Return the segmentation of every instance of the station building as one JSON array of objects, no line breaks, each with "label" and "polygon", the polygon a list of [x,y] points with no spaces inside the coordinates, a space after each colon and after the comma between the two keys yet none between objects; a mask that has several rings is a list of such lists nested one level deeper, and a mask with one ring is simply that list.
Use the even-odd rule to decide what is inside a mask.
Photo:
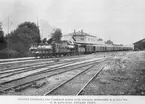
[{"label": "station building", "polygon": [[68,35],[63,35],[62,40],[66,40],[70,41],[74,43],[80,44],[84,44],[97,45],[102,45],[106,43],[103,41],[99,41],[96,36],[91,35],[87,33],[83,32],[83,30],[76,32],[75,29],[73,33],[66,34]]}]

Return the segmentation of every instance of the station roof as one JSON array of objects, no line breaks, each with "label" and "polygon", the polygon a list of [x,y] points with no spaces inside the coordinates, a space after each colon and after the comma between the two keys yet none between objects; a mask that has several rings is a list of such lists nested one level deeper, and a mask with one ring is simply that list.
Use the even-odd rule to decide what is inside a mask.
[{"label": "station roof", "polygon": [[132,44],[138,44],[145,43],[145,38],[143,39],[142,39]]},{"label": "station roof", "polygon": [[[74,32],[67,34],[67,35],[72,36],[88,36],[97,38],[97,37],[89,34],[82,31],[75,32],[74,30]],[[65,35],[65,36],[66,36],[66,35]]]}]

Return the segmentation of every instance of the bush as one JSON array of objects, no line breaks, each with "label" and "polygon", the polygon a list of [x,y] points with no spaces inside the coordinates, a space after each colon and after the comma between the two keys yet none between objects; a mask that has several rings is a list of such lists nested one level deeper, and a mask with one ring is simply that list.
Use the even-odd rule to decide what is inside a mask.
[{"label": "bush", "polygon": [[18,51],[7,48],[8,49],[1,50],[0,53],[0,57],[1,59],[12,58],[17,58],[24,57],[28,57],[32,56],[29,52],[23,53],[18,52]]}]

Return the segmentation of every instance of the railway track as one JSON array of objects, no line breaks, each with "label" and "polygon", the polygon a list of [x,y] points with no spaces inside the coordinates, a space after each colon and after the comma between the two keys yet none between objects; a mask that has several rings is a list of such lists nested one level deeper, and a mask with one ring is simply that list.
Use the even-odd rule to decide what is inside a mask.
[{"label": "railway track", "polygon": [[[44,62],[45,61],[46,62],[51,61],[55,61],[56,60],[56,58],[53,58],[49,59],[39,59],[25,60],[16,61],[3,63],[0,63],[0,71],[12,69],[13,67],[13,69],[16,68],[14,69],[19,68],[29,66],[32,64],[39,64],[42,60]],[[79,58],[75,56],[76,57],[70,56],[69,57],[57,58],[59,61],[60,60],[69,60],[69,58],[71,59],[75,59]],[[82,55],[80,58],[87,57],[87,56]]]},{"label": "railway track", "polygon": [[55,68],[55,67],[48,70],[48,69],[41,71],[40,71],[36,74],[31,75],[27,76],[22,76],[18,78],[9,80],[6,81],[6,80],[0,82],[1,84],[0,88],[0,92],[3,93],[8,90],[15,89],[22,86],[32,83],[39,80],[44,79],[47,77],[51,77],[51,76],[60,74],[68,71],[75,70],[75,69],[80,67],[87,66],[93,63],[97,63],[95,62],[100,60],[102,59],[92,59],[94,60],[80,61],[82,62],[73,63],[65,65],[58,67]]},{"label": "railway track", "polygon": [[29,71],[36,70],[40,68],[51,66],[56,64],[60,64],[65,63],[67,64],[75,62],[82,60],[85,60],[85,56],[84,58],[81,58],[77,59],[79,58],[67,59],[63,60],[59,62],[51,62],[53,61],[47,62],[41,62],[40,64],[36,64],[32,65],[34,64],[24,67],[12,68],[11,70],[11,68],[0,72],[0,79],[11,76],[17,74]]},{"label": "railway track", "polygon": [[[62,60],[56,59],[52,61],[47,61],[36,63],[31,63],[24,65],[20,66],[22,65],[18,66],[12,67],[0,70],[1,71],[0,74],[2,74],[10,72],[17,71],[17,69],[20,69],[21,71],[21,68],[25,68],[23,67],[28,68],[35,66],[38,66],[36,65],[40,66],[39,65],[42,66],[42,64],[51,64],[63,62],[68,61],[68,62],[71,61],[79,59],[77,60],[82,59],[84,58],[85,60],[85,57],[81,57],[83,58],[79,58],[65,59],[60,59]],[[60,62],[57,62],[58,61]]]},{"label": "railway track", "polygon": [[[37,62],[35,63],[36,62],[30,63],[32,62],[22,63],[18,63],[18,65],[12,65],[11,67],[1,68],[0,70],[1,71],[11,70],[25,67],[34,66],[32,65],[36,66],[35,65],[47,63],[52,62],[56,62],[57,60],[62,61],[67,61],[75,59],[79,59],[84,58],[86,57],[75,58],[77,57],[73,57],[69,59],[68,58],[64,58],[62,59],[58,58],[49,60],[47,59],[48,60],[42,59],[41,60]],[[44,62],[39,62],[42,61]],[[88,58],[89,58],[89,57],[88,56]],[[0,66],[1,67],[1,64]]]},{"label": "railway track", "polygon": [[[4,65],[9,64],[18,63],[29,62],[33,62],[34,60],[34,62],[48,60],[52,60],[55,58],[38,58],[32,57],[28,57],[26,58],[20,58],[6,59],[0,59],[0,65]],[[72,58],[76,58],[79,56],[64,56],[63,59]],[[81,55],[78,57],[83,57],[87,55]],[[62,57],[57,57],[60,58]]]},{"label": "railway track", "polygon": [[34,57],[28,57],[24,58],[17,58],[5,59],[0,59],[0,63],[5,62],[16,61],[25,60],[34,59]]},{"label": "railway track", "polygon": [[[49,67],[50,68],[58,67],[69,64],[83,60],[87,60],[84,58],[77,59],[79,58],[75,59],[77,58],[72,58],[74,59],[64,60],[60,62],[49,62],[51,63],[47,62],[41,63],[36,65],[26,66],[28,67],[18,68],[9,70],[3,71],[0,72],[0,79],[3,80],[3,78],[8,77],[15,75],[16,77],[16,75],[21,73],[25,73],[29,71],[33,71],[33,69],[36,73],[36,71],[38,72],[40,71],[37,71],[38,70],[42,68],[46,68],[45,69]],[[11,77],[10,79],[12,79]]]},{"label": "railway track", "polygon": [[[49,63],[48,65],[48,63],[36,65],[34,66],[35,65],[31,66],[22,68],[8,71],[1,72],[0,75],[0,79],[12,76],[18,74],[26,72],[35,70],[46,67],[56,65],[57,64],[64,65],[72,63],[76,61],[77,60],[73,61],[69,61],[63,64],[62,63],[64,62],[54,63]],[[56,66],[54,66],[54,67],[55,67]]]},{"label": "railway track", "polygon": [[31,59],[24,59],[20,60],[8,61],[4,62],[6,61],[2,62],[1,60],[0,65],[15,64],[14,63],[16,64],[17,63],[19,63],[32,62],[34,61],[34,62],[46,60],[46,61],[49,60],[48,61],[53,59],[38,59],[33,58]]},{"label": "railway track", "polygon": [[35,59],[37,60],[33,59],[31,60],[24,60],[18,61],[8,62],[0,63],[0,71],[12,69],[11,68],[23,67],[27,66],[31,64],[40,63],[42,60],[43,62],[46,61],[44,62],[50,61],[54,61],[51,59]]},{"label": "railway track", "polygon": [[63,81],[63,82],[56,86],[52,89],[45,93],[44,96],[51,95],[80,95],[80,94],[89,83],[103,70],[104,66],[103,64],[103,67],[99,67],[96,71],[96,66],[99,66],[95,64],[97,63],[94,63],[88,67],[84,70],[72,77],[67,80]]}]

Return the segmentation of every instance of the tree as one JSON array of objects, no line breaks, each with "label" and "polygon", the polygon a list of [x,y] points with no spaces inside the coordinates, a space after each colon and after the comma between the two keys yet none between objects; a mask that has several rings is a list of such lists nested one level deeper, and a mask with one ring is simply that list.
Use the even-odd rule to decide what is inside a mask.
[{"label": "tree", "polygon": [[61,41],[62,33],[60,29],[56,29],[54,32],[53,34],[52,32],[52,38],[53,42],[59,43]]},{"label": "tree", "polygon": [[23,22],[25,23],[21,23],[21,24],[17,26],[19,27],[15,30],[19,32],[28,34],[32,39],[34,42],[40,43],[41,42],[40,39],[40,33],[38,25],[37,27],[35,23],[31,22]]},{"label": "tree", "polygon": [[0,21],[0,50],[6,48],[6,42],[4,37],[4,33],[2,29],[2,23]]},{"label": "tree", "polygon": [[32,44],[36,43],[40,43],[41,42],[40,39],[40,34],[38,26],[35,25],[37,24],[30,22],[26,22],[22,23],[19,25],[18,26],[16,29],[17,30],[12,31],[11,33],[6,36],[8,44],[8,48],[12,49],[24,54],[24,53],[28,52],[31,45]]},{"label": "tree", "polygon": [[0,43],[4,43],[5,41],[4,37],[4,33],[2,29],[2,22],[0,22]]},{"label": "tree", "polygon": [[0,31],[0,43],[5,43],[4,34],[4,33],[1,29]]},{"label": "tree", "polygon": [[108,40],[104,43],[109,44],[113,44],[111,45],[115,44],[112,42],[114,41]]}]

